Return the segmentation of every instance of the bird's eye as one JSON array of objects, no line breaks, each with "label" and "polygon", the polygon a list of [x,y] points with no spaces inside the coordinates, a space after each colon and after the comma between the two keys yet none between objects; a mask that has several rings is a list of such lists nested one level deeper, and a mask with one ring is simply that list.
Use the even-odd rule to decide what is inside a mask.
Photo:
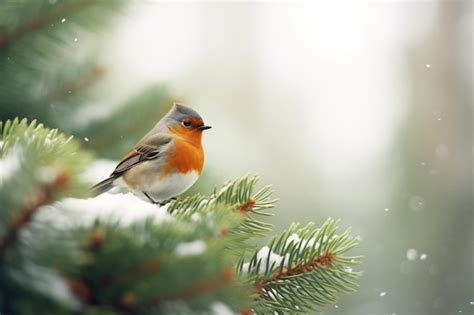
[{"label": "bird's eye", "polygon": [[190,127],[192,123],[190,123],[192,122],[188,120],[184,120],[182,123],[183,126],[186,127]]}]

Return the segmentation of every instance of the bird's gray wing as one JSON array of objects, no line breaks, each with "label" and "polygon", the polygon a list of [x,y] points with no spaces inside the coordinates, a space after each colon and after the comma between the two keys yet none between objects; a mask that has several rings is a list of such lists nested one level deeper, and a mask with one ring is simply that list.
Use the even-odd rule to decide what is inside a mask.
[{"label": "bird's gray wing", "polygon": [[145,161],[159,158],[164,146],[171,142],[174,139],[169,135],[161,133],[158,133],[151,136],[147,137],[143,139],[136,145],[134,149],[124,156],[115,169],[111,176],[116,177],[120,176],[124,172],[136,165]]}]

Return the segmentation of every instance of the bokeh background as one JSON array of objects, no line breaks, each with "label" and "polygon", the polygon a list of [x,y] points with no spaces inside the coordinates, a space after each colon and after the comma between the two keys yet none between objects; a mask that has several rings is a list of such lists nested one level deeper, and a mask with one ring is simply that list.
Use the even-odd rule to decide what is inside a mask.
[{"label": "bokeh background", "polygon": [[[365,256],[360,290],[355,294],[343,297],[338,305],[324,310],[324,314],[474,314],[473,216],[472,157],[474,152],[472,135],[473,83],[473,9],[471,1],[409,1],[173,2],[142,0],[113,8],[114,18],[98,28],[105,18],[99,9],[94,20],[83,27],[80,15],[63,18],[59,12],[28,44],[7,45],[0,40],[0,49],[7,51],[0,60],[0,99],[1,119],[23,116],[37,119],[81,138],[85,148],[95,152],[103,173],[109,173],[113,164],[106,162],[117,160],[165,113],[173,101],[181,101],[194,107],[213,128],[205,134],[206,163],[204,175],[191,191],[206,193],[223,181],[249,173],[260,173],[263,184],[272,184],[280,200],[272,222],[279,231],[293,221],[322,223],[328,216],[342,219],[342,226],[351,226],[362,242],[355,252]],[[0,15],[0,26],[15,31],[15,15]],[[32,13],[47,9],[31,1]],[[5,1],[11,10],[16,1]]]}]

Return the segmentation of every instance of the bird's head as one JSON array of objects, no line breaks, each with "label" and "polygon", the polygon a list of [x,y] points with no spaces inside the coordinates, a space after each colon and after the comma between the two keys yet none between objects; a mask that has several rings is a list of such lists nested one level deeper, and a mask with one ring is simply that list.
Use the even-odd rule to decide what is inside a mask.
[{"label": "bird's head", "polygon": [[169,132],[171,133],[192,141],[200,141],[201,137],[203,131],[211,128],[211,126],[206,126],[201,116],[197,112],[190,108],[181,104],[175,103],[172,108],[169,112],[164,118],[167,127]]}]

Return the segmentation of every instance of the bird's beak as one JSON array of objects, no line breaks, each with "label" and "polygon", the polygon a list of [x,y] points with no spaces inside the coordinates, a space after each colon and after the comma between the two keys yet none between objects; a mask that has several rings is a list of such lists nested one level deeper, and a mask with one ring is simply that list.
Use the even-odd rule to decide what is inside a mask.
[{"label": "bird's beak", "polygon": [[201,125],[203,126],[198,126],[197,129],[202,130],[206,130],[212,128],[211,126]]}]

